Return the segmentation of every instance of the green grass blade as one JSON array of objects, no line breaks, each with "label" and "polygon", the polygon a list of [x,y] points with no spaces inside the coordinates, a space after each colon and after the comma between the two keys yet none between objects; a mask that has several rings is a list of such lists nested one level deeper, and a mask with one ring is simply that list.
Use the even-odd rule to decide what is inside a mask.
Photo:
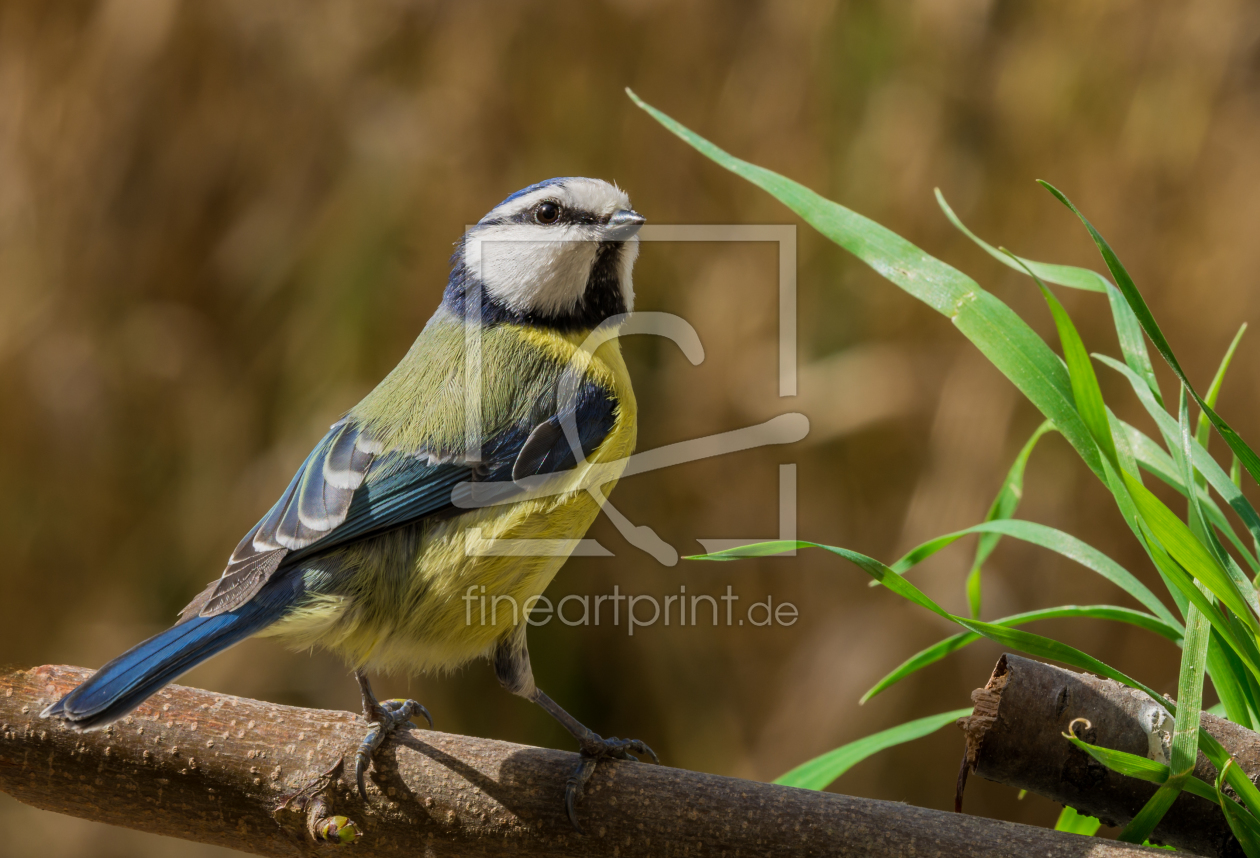
[{"label": "green grass blade", "polygon": [[1218,778],[1218,784],[1222,776],[1242,800],[1243,805],[1255,815],[1260,809],[1260,789],[1256,786],[1223,746],[1208,731],[1200,731],[1200,748],[1220,774]]},{"label": "green grass blade", "polygon": [[[1252,664],[1260,665],[1260,650],[1255,639],[1250,637],[1238,618],[1227,612],[1221,612],[1224,626],[1231,630],[1242,647],[1235,647],[1230,640],[1224,637],[1214,623],[1214,631],[1221,636],[1230,654],[1241,662],[1244,669],[1235,671],[1235,675],[1245,687],[1254,712],[1260,715],[1260,671],[1253,671],[1249,669]],[[1255,722],[1260,725],[1260,717]]]},{"label": "green grass blade", "polygon": [[1163,402],[1162,394],[1146,346],[1141,325],[1121,291],[1108,282],[1108,298],[1125,362],[1145,382],[1153,397],[1159,402]]},{"label": "green grass blade", "polygon": [[[1063,736],[1074,745],[1111,770],[1123,775],[1156,784],[1165,784],[1171,776],[1171,770],[1168,766],[1153,760],[1124,752],[1093,745],[1065,732]],[[1216,802],[1216,791],[1213,786],[1197,778],[1192,777],[1186,781],[1183,787],[1186,791],[1212,802]]]},{"label": "green grass blade", "polygon": [[[1208,483],[1236,513],[1251,534],[1254,540],[1260,540],[1260,516],[1235,481],[1229,477],[1201,445],[1195,444],[1192,449],[1193,466],[1205,477]],[[1103,355],[1094,355],[1102,362],[1124,375],[1156,423],[1170,449],[1177,449],[1180,456],[1177,423],[1163,408],[1156,405],[1136,376],[1127,366]],[[1244,582],[1238,581],[1239,588],[1254,602],[1253,588],[1246,586]]]},{"label": "green grass blade", "polygon": [[983,594],[982,587],[981,566],[973,566],[965,580],[964,587],[964,592],[968,605],[970,616],[976,620],[980,617],[982,610],[982,598]]},{"label": "green grass blade", "polygon": [[1167,340],[1133,281],[1113,250],[1101,235],[1067,197],[1046,182],[1039,182],[1079,217],[1089,232],[1104,259],[1111,274],[1149,338],[1228,445],[1239,458],[1243,466],[1256,482],[1260,485],[1260,458],[1196,391],[1177,360]]},{"label": "green grass blade", "polygon": [[1224,717],[1248,729],[1253,729],[1253,714],[1257,709],[1245,679],[1245,669],[1237,656],[1222,642],[1219,633],[1212,629],[1207,656],[1207,672],[1221,701]]},{"label": "green grass blade", "polygon": [[[1204,675],[1212,626],[1193,605],[1188,613],[1179,676],[1177,700],[1179,704],[1172,743],[1171,766],[1176,777],[1192,771],[1198,754],[1198,737]],[[1179,423],[1181,435],[1184,473],[1183,481],[1190,489],[1188,500],[1191,534],[1199,536],[1200,544],[1207,539],[1209,553],[1220,559],[1210,544],[1210,532],[1198,504],[1197,494],[1192,487],[1196,485],[1192,460],[1192,449],[1196,442],[1192,437],[1187,398],[1183,387],[1179,397]]]},{"label": "green grass blade", "polygon": [[1076,537],[1051,527],[1034,522],[1017,519],[996,519],[939,537],[914,548],[891,567],[899,573],[903,573],[945,547],[963,537],[973,533],[991,533],[1018,539],[1055,552],[1097,573],[1122,589],[1150,611],[1170,625],[1179,626],[1176,618],[1150,590],[1126,569],[1104,554]]},{"label": "green grass blade", "polygon": [[1105,294],[1110,283],[1104,276],[1092,270],[1065,265],[1039,262],[1012,254],[983,240],[965,225],[949,205],[940,189],[936,187],[935,194],[939,206],[952,224],[978,246],[999,262],[1021,273],[1032,272],[1043,280],[1072,288]]},{"label": "green grass blade", "polygon": [[1145,380],[1155,397],[1160,399],[1160,391],[1145,344],[1142,328],[1122,294],[1110,281],[1096,271],[1072,266],[1037,262],[1023,257],[1012,257],[975,235],[957,216],[945,200],[940,190],[935,190],[938,203],[951,223],[991,256],[1006,265],[1023,273],[1025,267],[1047,282],[1082,290],[1107,294],[1123,356],[1127,364]]},{"label": "green grass blade", "polygon": [[[1095,353],[1093,357],[1122,375],[1128,382],[1146,411],[1153,420],[1169,450],[1180,454],[1180,433],[1177,422],[1150,393],[1137,374],[1125,364],[1109,356]],[[1232,492],[1226,496],[1226,490],[1218,487],[1218,483],[1228,481],[1227,475],[1207,453],[1206,449],[1200,447],[1191,453],[1196,468],[1208,476],[1215,465],[1216,479],[1208,480],[1223,497],[1241,496],[1241,492]],[[1237,512],[1247,523],[1260,531],[1260,515],[1244,500],[1244,506]]]},{"label": "green grass blade", "polygon": [[1112,462],[1116,462],[1116,450],[1105,405],[1089,355],[1068,313],[1051,291],[1031,270],[1025,269],[1036,281],[1050,310],[1059,335],[1069,373],[1070,381],[1076,408],[1102,451]]},{"label": "green grass blade", "polygon": [[893,283],[953,321],[954,325],[1049,418],[1095,473],[1103,476],[1100,452],[1074,406],[1067,368],[1046,343],[1011,309],[957,269],[929,255],[887,228],[815,193],[804,186],[781,175],[732,156],[627,91],[634,102],[675,135],[709,159],[773,195],[830,240],[849,251]]},{"label": "green grass blade", "polygon": [[[1014,627],[1037,621],[1062,618],[1089,618],[1125,622],[1160,635],[1179,645],[1182,639],[1182,632],[1179,626],[1169,624],[1150,614],[1123,607],[1107,605],[1080,606],[1068,605],[1054,608],[1040,609],[1010,616],[993,621],[994,625]],[[949,637],[916,653],[883,678],[860,698],[861,705],[897,682],[982,638],[978,633],[964,632]]]},{"label": "green grass blade", "polygon": [[1055,831],[1091,836],[1095,835],[1101,826],[1101,822],[1096,818],[1078,813],[1074,808],[1065,805],[1055,825]]},{"label": "green grass blade", "polygon": [[[1050,421],[1043,421],[1025,443],[1016,457],[985,517],[985,521],[1012,518],[1023,495],[1023,483],[1027,463],[1039,440],[1054,428]],[[972,618],[979,618],[981,611],[981,568],[1001,539],[1001,534],[989,532],[980,535],[973,563],[966,583],[968,602]]]},{"label": "green grass blade", "polygon": [[1219,793],[1219,803],[1231,830],[1248,858],[1260,858],[1260,821],[1222,793]]},{"label": "green grass blade", "polygon": [[[1121,423],[1121,431],[1134,451],[1138,463],[1143,469],[1188,498],[1188,494],[1176,465],[1168,454],[1143,432],[1129,424]],[[1199,504],[1206,518],[1234,547],[1244,559],[1253,572],[1260,572],[1260,564],[1251,548],[1244,544],[1211,496],[1200,486],[1197,490]]]},{"label": "green grass blade", "polygon": [[1118,841],[1138,844],[1145,844],[1154,829],[1166,814],[1187,784],[1181,779],[1170,779],[1158,789],[1124,828],[1117,837]]},{"label": "green grass blade", "polygon": [[1144,544],[1150,556],[1169,586],[1181,592],[1188,604],[1192,604],[1207,617],[1221,637],[1245,664],[1251,676],[1260,678],[1260,653],[1253,638],[1245,627],[1235,628],[1230,621],[1239,622],[1232,614],[1228,617],[1215,607],[1212,601],[1199,587],[1194,580],[1178,563],[1174,561],[1148,531],[1144,521],[1140,521],[1139,526],[1143,531]]},{"label": "green grass blade", "polygon": [[[1247,329],[1247,323],[1243,322],[1225,353],[1205,397],[1206,402],[1215,409],[1224,378],[1243,335]],[[1210,430],[1210,424],[1204,412],[1199,415],[1196,437],[1199,443],[1206,449],[1208,445],[1208,437]]]},{"label": "green grass blade", "polygon": [[1104,482],[1107,488],[1111,492],[1124,521],[1133,533],[1138,542],[1147,552],[1164,582],[1173,601],[1179,612],[1184,616],[1187,604],[1187,598],[1174,580],[1169,577],[1164,565],[1161,565],[1153,554],[1136,505],[1124,481],[1120,476],[1122,472],[1137,475],[1141,473],[1127,442],[1127,438],[1118,425],[1113,436],[1118,438],[1117,449],[1126,451],[1126,455],[1121,463],[1121,470],[1114,468],[1104,459]]},{"label": "green grass blade", "polygon": [[1260,858],[1260,820],[1234,801],[1223,792],[1223,785],[1229,772],[1239,767],[1231,759],[1229,764],[1220,769],[1215,785],[1219,804],[1230,828],[1248,858]]},{"label": "green grass blade", "polygon": [[1142,517],[1154,536],[1173,559],[1185,569],[1196,581],[1200,581],[1228,608],[1243,619],[1253,634],[1260,635],[1260,624],[1230,575],[1204,545],[1196,539],[1187,526],[1153,494],[1128,474],[1121,474]]},{"label": "green grass blade", "polygon": [[924,737],[971,714],[972,708],[968,707],[917,719],[849,743],[810,760],[794,768],[775,780],[776,784],[816,790],[824,789],[856,764],[882,750]]},{"label": "green grass blade", "polygon": [[[1121,834],[1119,840],[1141,844],[1146,840],[1174,802],[1182,787],[1189,786],[1198,753],[1203,684],[1212,627],[1196,605],[1190,605],[1188,612],[1178,684],[1177,706],[1172,743],[1170,766],[1172,774],[1168,781],[1147,803]],[[1192,440],[1186,394],[1182,387],[1179,404],[1182,450],[1183,482],[1190,489],[1188,502],[1192,524],[1201,536],[1206,533],[1207,526],[1198,507],[1192,459]]]}]

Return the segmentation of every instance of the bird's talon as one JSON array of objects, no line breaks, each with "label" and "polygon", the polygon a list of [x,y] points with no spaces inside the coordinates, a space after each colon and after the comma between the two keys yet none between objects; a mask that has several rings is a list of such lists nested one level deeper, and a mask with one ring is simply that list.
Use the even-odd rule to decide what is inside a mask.
[{"label": "bird's talon", "polygon": [[565,807],[571,823],[576,831],[580,834],[585,834],[578,822],[576,812],[576,803],[582,796],[585,785],[596,768],[598,757],[584,753],[577,767],[566,781],[565,798]]},{"label": "bird's talon", "polygon": [[374,755],[389,735],[416,715],[423,716],[432,730],[433,720],[427,709],[417,701],[399,698],[378,702],[372,693],[366,675],[356,671],[362,694],[364,716],[371,727],[355,754],[355,780],[360,797],[366,802],[368,798],[366,788],[366,773],[373,760]]},{"label": "bird's talon", "polygon": [[579,834],[584,833],[577,820],[576,811],[576,802],[581,799],[586,784],[594,772],[599,761],[605,759],[613,759],[640,762],[630,751],[651,758],[654,763],[659,763],[659,759],[653,750],[640,740],[611,738],[605,739],[595,736],[583,742],[580,750],[581,760],[566,782],[565,799],[565,807],[572,825]]},{"label": "bird's talon", "polygon": [[566,786],[565,799],[565,805],[568,816],[572,826],[578,834],[585,834],[577,819],[575,805],[577,792],[574,788],[574,784],[571,782]]}]

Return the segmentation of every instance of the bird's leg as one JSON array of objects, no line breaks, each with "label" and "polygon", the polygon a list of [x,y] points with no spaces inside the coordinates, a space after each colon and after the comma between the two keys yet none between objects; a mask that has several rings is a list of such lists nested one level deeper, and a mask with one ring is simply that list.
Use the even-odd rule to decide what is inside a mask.
[{"label": "bird's leg", "polygon": [[534,684],[523,627],[520,632],[499,644],[494,655],[494,663],[497,676],[506,689],[538,704],[570,732],[578,742],[581,760],[566,782],[564,803],[567,814],[575,830],[583,833],[576,814],[576,804],[600,760],[611,759],[638,761],[638,755],[649,757],[655,764],[660,762],[653,750],[640,740],[612,738],[606,739],[586,727],[568,713]]},{"label": "bird's leg", "polygon": [[358,791],[362,799],[367,802],[365,775],[376,751],[383,743],[389,734],[416,715],[421,715],[428,722],[429,728],[433,729],[433,720],[426,708],[415,700],[391,699],[382,703],[378,701],[373,693],[366,672],[357,669],[354,674],[360,686],[364,718],[372,727],[360,745],[355,756],[355,777]]},{"label": "bird's leg", "polygon": [[653,763],[659,763],[659,759],[653,750],[643,742],[637,739],[603,738],[579,722],[539,689],[535,688],[529,698],[538,704],[564,726],[578,742],[581,759],[577,767],[566,782],[565,807],[572,824],[579,833],[583,833],[576,817],[575,803],[581,798],[585,786],[600,760],[607,759],[638,761],[640,756],[650,757]]}]

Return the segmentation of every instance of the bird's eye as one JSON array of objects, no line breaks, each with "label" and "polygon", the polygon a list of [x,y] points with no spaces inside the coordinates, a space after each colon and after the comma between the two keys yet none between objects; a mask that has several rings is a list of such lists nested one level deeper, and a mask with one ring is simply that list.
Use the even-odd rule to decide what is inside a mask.
[{"label": "bird's eye", "polygon": [[556,222],[560,214],[560,206],[553,202],[547,201],[538,205],[535,210],[535,216],[537,221],[541,224],[550,224]]}]

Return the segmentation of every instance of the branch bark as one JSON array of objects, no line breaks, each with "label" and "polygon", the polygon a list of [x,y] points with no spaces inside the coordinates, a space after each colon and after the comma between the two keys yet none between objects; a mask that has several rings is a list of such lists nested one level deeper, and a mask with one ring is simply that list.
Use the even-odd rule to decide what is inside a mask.
[{"label": "branch bark", "polygon": [[168,687],[126,719],[103,731],[81,735],[37,716],[43,707],[91,674],[80,667],[46,666],[25,670],[0,670],[0,790],[34,806],[90,819],[269,856],[325,855],[331,847],[313,840],[313,835],[346,839],[362,834],[352,851],[356,856],[473,855],[568,856],[654,856],[698,854],[884,856],[1107,858],[1155,854],[1141,848],[1020,825],[884,802],[764,784],[639,763],[600,764],[578,809],[588,834],[572,832],[562,808],[563,784],[578,760],[575,754],[417,729],[398,733],[382,748],[371,776],[369,804],[360,803],[344,773],[329,770],[340,757],[350,759],[366,728],[350,713],[291,708],[176,686]]},{"label": "branch bark", "polygon": [[[1062,737],[1073,719],[1086,718],[1091,728],[1076,728],[1076,735],[1089,743],[1168,762],[1168,744],[1172,729],[1171,715],[1143,693],[1111,681],[1008,654],[1001,657],[986,687],[973,692],[974,713],[960,722],[967,737],[967,765],[978,776],[1045,796],[1115,826],[1127,824],[1158,787],[1111,771]],[[1217,805],[1183,792],[1150,839],[1210,858],[1244,858]],[[1260,735],[1205,712],[1200,725],[1234,755],[1236,761],[1254,781],[1260,771]],[[1216,770],[1200,752],[1194,775],[1214,783]]]}]

